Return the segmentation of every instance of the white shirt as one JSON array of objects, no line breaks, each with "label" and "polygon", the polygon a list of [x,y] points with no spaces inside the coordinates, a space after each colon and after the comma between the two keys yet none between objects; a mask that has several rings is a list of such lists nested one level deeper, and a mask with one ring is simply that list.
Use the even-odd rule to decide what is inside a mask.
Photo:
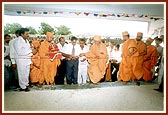
[{"label": "white shirt", "polygon": [[[65,51],[67,46],[66,42],[63,46],[59,43],[57,45],[59,50],[61,50],[59,51],[65,53]],[[66,58],[62,56],[61,60]]]},{"label": "white shirt", "polygon": [[21,63],[28,65],[32,63],[31,61],[31,57],[33,54],[32,53],[32,49],[31,51],[30,45],[28,40],[25,41],[20,35],[18,38],[18,39],[15,40],[14,44],[14,48],[16,52],[14,58],[15,56],[16,62],[16,63],[23,64]]},{"label": "white shirt", "polygon": [[[8,45],[4,45],[5,49],[4,48],[5,52],[4,53],[4,57],[9,56],[10,52],[9,47]],[[4,60],[4,65],[10,67],[11,65],[11,61],[7,59]]]},{"label": "white shirt", "polygon": [[[84,56],[81,57],[79,57],[79,64],[82,65],[88,65],[88,63],[86,59],[84,62],[82,62],[80,61],[87,58]],[[89,51],[89,47],[85,45],[83,49],[80,47],[79,52],[81,53],[85,53]]]},{"label": "white shirt", "polygon": [[110,59],[116,59],[118,64],[120,61],[121,63],[122,56],[121,58],[121,54],[122,54],[120,50],[119,51],[113,50],[110,54]]},{"label": "white shirt", "polygon": [[109,46],[107,47],[106,47],[109,59],[110,57],[110,55],[113,50],[113,48],[112,50],[110,46]]},{"label": "white shirt", "polygon": [[[64,53],[69,54],[71,55],[72,53],[73,46],[70,42],[66,47]],[[75,56],[79,56],[80,52],[80,48],[79,44],[77,44],[74,46],[75,50]]]},{"label": "white shirt", "polygon": [[14,45],[15,43],[13,42],[15,42],[17,38],[10,40],[9,44],[10,50],[10,56],[12,64],[16,64],[15,57],[15,52]]}]

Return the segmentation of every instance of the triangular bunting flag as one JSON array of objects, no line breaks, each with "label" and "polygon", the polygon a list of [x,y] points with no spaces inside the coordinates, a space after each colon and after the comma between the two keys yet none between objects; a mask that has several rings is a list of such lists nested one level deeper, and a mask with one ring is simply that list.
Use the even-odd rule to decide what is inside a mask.
[{"label": "triangular bunting flag", "polygon": [[81,12],[73,12],[77,15],[81,14]]},{"label": "triangular bunting flag", "polygon": [[84,13],[87,17],[90,13],[84,12]]},{"label": "triangular bunting flag", "polygon": [[94,14],[94,16],[98,16],[98,14]]}]

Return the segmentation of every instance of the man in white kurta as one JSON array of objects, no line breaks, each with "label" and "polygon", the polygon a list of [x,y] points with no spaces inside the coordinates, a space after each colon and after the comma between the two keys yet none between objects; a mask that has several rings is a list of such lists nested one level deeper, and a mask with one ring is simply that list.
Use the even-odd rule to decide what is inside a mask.
[{"label": "man in white kurta", "polygon": [[16,36],[16,38],[12,38],[14,39],[10,40],[9,44],[10,50],[10,57],[12,65],[12,72],[13,74],[12,75],[14,76],[13,81],[15,83],[13,83],[15,87],[18,87],[19,86],[18,79],[18,75],[16,62],[15,57],[15,51],[16,53],[14,46],[15,42],[19,36],[19,30],[16,30],[15,34]]},{"label": "man in white kurta", "polygon": [[[66,72],[66,59],[65,58],[67,57],[62,56],[61,60],[61,64],[58,66],[57,70],[57,74],[55,78],[55,84],[64,84],[64,80]],[[59,43],[57,44],[58,48],[62,54],[63,53],[64,53],[66,49],[67,44],[65,42],[65,38],[64,37],[60,37],[59,39]]]},{"label": "man in white kurta", "polygon": [[10,54],[9,46],[9,42],[11,38],[11,36],[7,34],[5,34],[4,37],[4,83],[5,89],[7,89],[11,87],[11,77],[12,79],[11,72],[11,63],[9,54]]},{"label": "man in white kurta", "polygon": [[[83,57],[79,57],[78,70],[78,84],[86,84],[86,82],[88,78],[88,64],[87,60],[85,56],[81,56]],[[80,41],[80,47],[79,52],[81,53],[85,53],[89,51],[89,48],[85,45],[85,41],[86,40],[82,39]]]},{"label": "man in white kurta", "polygon": [[29,78],[30,68],[30,64],[32,63],[31,61],[32,51],[30,47],[29,41],[27,40],[29,36],[29,30],[26,28],[21,28],[20,33],[20,35],[15,42],[14,47],[16,52],[15,55],[17,67],[18,73],[19,85],[21,89],[19,90],[24,91],[29,91],[29,87],[28,89],[29,83]]}]

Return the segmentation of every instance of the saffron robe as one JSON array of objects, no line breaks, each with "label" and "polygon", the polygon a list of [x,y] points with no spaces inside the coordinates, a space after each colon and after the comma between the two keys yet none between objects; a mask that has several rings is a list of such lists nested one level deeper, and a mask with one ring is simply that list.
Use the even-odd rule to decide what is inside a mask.
[{"label": "saffron robe", "polygon": [[136,49],[137,47],[137,51],[131,56],[131,62],[134,76],[135,81],[136,80],[138,80],[142,78],[144,74],[143,67],[143,63],[144,55],[146,55],[147,48],[146,44],[142,41],[138,41],[140,42],[138,43]]},{"label": "saffron robe", "polygon": [[137,51],[137,45],[135,40],[133,39],[129,39],[127,40],[123,43],[122,52],[122,61],[121,59],[119,70],[118,81],[127,81],[125,82],[129,81],[134,80],[134,76],[132,66],[131,59],[132,55],[130,55],[131,51],[130,53],[130,49],[131,49],[135,50],[131,53],[133,54]]},{"label": "saffron robe", "polygon": [[150,46],[147,46],[147,53],[144,57],[143,69],[144,71],[143,79],[146,81],[151,81],[153,73],[152,70],[157,63],[158,56],[158,52],[156,47],[152,45],[148,45]]},{"label": "saffron robe", "polygon": [[90,79],[93,83],[97,83],[104,77],[106,69],[106,63],[108,59],[107,49],[106,48],[105,44],[101,43],[99,47],[97,45],[93,44],[90,48],[89,52],[85,53],[85,55],[88,60],[89,64],[88,72]]},{"label": "saffron robe", "polygon": [[39,54],[41,59],[40,68],[41,72],[42,70],[42,75],[47,84],[47,85],[55,83],[54,82],[54,76],[55,78],[57,71],[57,67],[60,65],[61,61],[60,63],[60,58],[57,58],[57,57],[52,61],[50,60],[49,55],[50,54],[49,49],[50,43],[46,40],[44,40],[41,44],[39,50]]},{"label": "saffron robe", "polygon": [[30,75],[30,81],[31,83],[35,83],[39,82],[39,84],[42,84],[44,80],[43,75],[42,77],[42,73],[40,69],[40,57],[38,53],[38,52],[32,56],[32,63],[30,67],[31,68]]}]

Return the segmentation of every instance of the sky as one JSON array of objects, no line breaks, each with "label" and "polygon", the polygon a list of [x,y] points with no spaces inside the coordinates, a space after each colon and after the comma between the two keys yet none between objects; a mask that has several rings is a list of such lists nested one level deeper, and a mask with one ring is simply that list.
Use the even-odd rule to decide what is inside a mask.
[{"label": "sky", "polygon": [[47,23],[53,27],[55,26],[57,27],[61,25],[64,25],[68,27],[74,36],[75,35],[81,35],[86,34],[107,36],[121,36],[121,32],[126,31],[128,31],[129,32],[131,36],[136,36],[136,33],[139,32],[143,32],[145,36],[147,34],[148,24],[147,22],[129,21],[116,20],[102,19],[96,18],[98,19],[92,18],[80,18],[54,17],[40,17],[22,16],[9,16],[5,15],[3,18],[3,22],[5,26],[6,23],[18,23],[22,25],[23,27],[30,26],[31,26],[38,30],[39,27],[41,22],[43,22]]}]

